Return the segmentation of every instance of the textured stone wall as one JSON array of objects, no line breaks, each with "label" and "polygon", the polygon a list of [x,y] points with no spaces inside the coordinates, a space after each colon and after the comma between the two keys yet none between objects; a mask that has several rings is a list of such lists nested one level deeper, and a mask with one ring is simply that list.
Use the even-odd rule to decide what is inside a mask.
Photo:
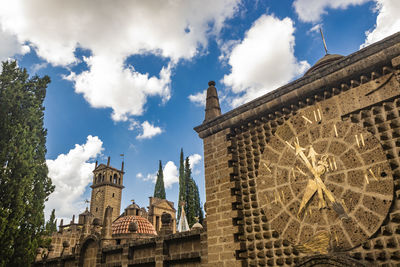
[{"label": "textured stone wall", "polygon": [[233,143],[229,139],[230,130],[226,129],[204,139],[205,171],[205,183],[207,210],[208,252],[208,262],[209,266],[214,266],[218,263],[224,262],[226,266],[240,266],[240,262],[236,261],[235,251],[239,249],[239,245],[235,240],[235,235],[237,230],[234,226],[234,222],[238,215],[238,210],[233,210],[231,202],[235,202],[236,196],[232,194],[231,190],[232,186],[232,175],[234,172],[234,167],[231,166],[232,160],[232,155],[229,151]]},{"label": "textured stone wall", "polygon": [[[87,262],[95,262],[97,266],[155,266],[159,267],[168,266],[204,266],[207,262],[207,234],[205,230],[196,229],[195,230],[142,240],[136,240],[124,244],[105,247],[101,246],[101,241],[96,241],[89,239],[76,249],[76,253],[63,255],[64,256],[36,262],[34,266],[42,266],[44,267],[55,266],[59,267],[64,266],[80,266],[80,264]],[[98,249],[93,249],[96,248],[93,242],[96,242]]]},{"label": "textured stone wall", "polygon": [[[195,128],[204,143],[204,152],[208,231],[209,266],[233,264],[243,266],[313,266],[319,264],[332,264],[332,266],[399,266],[400,238],[399,216],[400,178],[400,119],[399,115],[400,107],[400,33],[353,54],[308,76],[304,77],[269,94],[218,117],[214,118]],[[355,136],[352,131],[347,129],[343,141],[358,151],[359,155],[342,156],[340,164],[347,167],[352,164],[349,159],[358,159],[370,169],[378,173],[373,161],[376,155],[368,150],[379,149],[384,156],[376,158],[391,169],[376,181],[370,176],[368,182],[362,181],[362,187],[369,193],[358,199],[359,193],[352,193],[351,197],[345,196],[352,184],[343,183],[334,190],[334,181],[329,189],[335,192],[335,196],[344,196],[352,220],[357,221],[367,237],[366,242],[363,232],[350,233],[344,220],[345,237],[328,237],[329,252],[321,257],[320,252],[311,252],[292,243],[282,236],[288,220],[273,217],[283,211],[283,207],[275,204],[284,202],[289,195],[280,190],[281,196],[269,197],[272,206],[277,206],[271,210],[266,208],[265,200],[260,201],[259,192],[262,179],[257,180],[267,145],[276,140],[275,135],[278,134],[280,140],[294,140],[293,131],[298,133],[307,130],[307,121],[300,119],[304,129],[300,129],[292,119],[297,114],[304,114],[318,126],[317,115],[307,112],[319,109],[324,120],[338,120],[347,125],[356,125],[366,136],[373,135],[374,146],[365,145],[369,149],[357,148]],[[282,147],[274,147],[283,165],[295,167],[296,159],[289,154],[281,155],[287,147],[284,141]],[[345,238],[351,238],[355,243],[362,242],[360,246],[345,245]],[[274,177],[276,184],[290,175],[283,173]],[[324,129],[315,127],[316,131],[308,135],[324,135]],[[346,174],[346,181],[351,178],[350,172]],[[301,238],[303,244],[308,238]],[[368,215],[372,220],[363,218]],[[290,121],[290,126],[284,126]]]}]

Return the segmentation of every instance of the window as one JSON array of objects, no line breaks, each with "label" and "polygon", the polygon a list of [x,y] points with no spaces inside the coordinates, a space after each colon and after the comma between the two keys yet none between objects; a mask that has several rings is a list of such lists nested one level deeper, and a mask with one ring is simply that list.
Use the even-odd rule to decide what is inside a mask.
[{"label": "window", "polygon": [[112,197],[116,196],[114,195],[116,194],[112,193]]},{"label": "window", "polygon": [[97,213],[98,209],[96,206],[96,211]]},{"label": "window", "polygon": [[118,178],[117,174],[114,174],[114,183],[117,183],[117,178]]}]

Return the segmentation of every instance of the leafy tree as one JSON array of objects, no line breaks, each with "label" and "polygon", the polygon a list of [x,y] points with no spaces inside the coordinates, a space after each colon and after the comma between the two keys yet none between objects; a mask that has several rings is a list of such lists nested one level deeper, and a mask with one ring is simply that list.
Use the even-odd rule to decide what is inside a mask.
[{"label": "leafy tree", "polygon": [[43,103],[45,97],[47,84],[51,81],[48,76],[41,78],[37,76],[29,78],[26,69],[20,69],[15,61],[3,63],[0,78],[0,164],[2,168],[0,172],[0,266],[29,266],[34,259],[37,247],[44,230],[44,203],[54,188],[48,175],[48,171],[45,160],[46,149],[45,145],[47,133],[43,125],[44,110]]},{"label": "leafy tree", "polygon": [[157,174],[157,178],[154,191],[154,197],[165,199],[166,197],[165,189],[164,184],[163,174],[162,163],[160,159],[159,164],[159,169]]},{"label": "leafy tree", "polygon": [[186,202],[185,210],[189,226],[192,227],[194,223],[196,223],[198,219],[201,223],[203,219],[203,214],[201,206],[198,187],[191,175],[192,172],[188,156],[185,160],[185,166],[184,170],[185,176],[186,198],[185,202]]},{"label": "leafy tree", "polygon": [[177,220],[179,221],[181,213],[181,204],[180,206],[181,201],[186,201],[186,190],[185,181],[184,162],[184,157],[183,150],[181,147],[180,157],[179,176],[179,188],[178,207],[178,211]]},{"label": "leafy tree", "polygon": [[46,223],[45,230],[47,235],[51,235],[53,233],[57,231],[57,221],[55,217],[55,209],[53,209],[50,216],[49,220]]}]

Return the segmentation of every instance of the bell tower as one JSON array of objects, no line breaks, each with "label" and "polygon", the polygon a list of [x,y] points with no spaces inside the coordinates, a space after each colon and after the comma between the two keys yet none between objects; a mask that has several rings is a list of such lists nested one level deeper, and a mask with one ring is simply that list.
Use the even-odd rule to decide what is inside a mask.
[{"label": "bell tower", "polygon": [[97,161],[95,168],[93,172],[93,183],[91,186],[92,190],[91,197],[90,211],[95,217],[100,219],[102,223],[106,208],[109,206],[113,208],[112,213],[112,221],[114,221],[120,214],[121,198],[123,186],[124,162],[123,162],[120,170],[117,169],[110,166],[110,157],[108,157],[107,165],[103,164],[97,165]]}]

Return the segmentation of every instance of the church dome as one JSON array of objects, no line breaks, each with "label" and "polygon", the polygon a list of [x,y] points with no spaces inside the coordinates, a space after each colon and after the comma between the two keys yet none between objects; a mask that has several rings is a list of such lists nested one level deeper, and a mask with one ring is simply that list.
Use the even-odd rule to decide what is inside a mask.
[{"label": "church dome", "polygon": [[121,217],[112,223],[112,234],[126,234],[131,233],[129,230],[129,226],[131,222],[135,222],[136,223],[138,227],[136,233],[157,235],[157,233],[154,227],[147,219],[140,216],[135,216],[131,215],[129,216],[125,216]]},{"label": "church dome", "polygon": [[306,76],[318,70],[323,67],[331,64],[337,61],[342,58],[344,58],[344,56],[336,54],[327,54],[322,58],[320,59],[306,72],[304,76]]}]

